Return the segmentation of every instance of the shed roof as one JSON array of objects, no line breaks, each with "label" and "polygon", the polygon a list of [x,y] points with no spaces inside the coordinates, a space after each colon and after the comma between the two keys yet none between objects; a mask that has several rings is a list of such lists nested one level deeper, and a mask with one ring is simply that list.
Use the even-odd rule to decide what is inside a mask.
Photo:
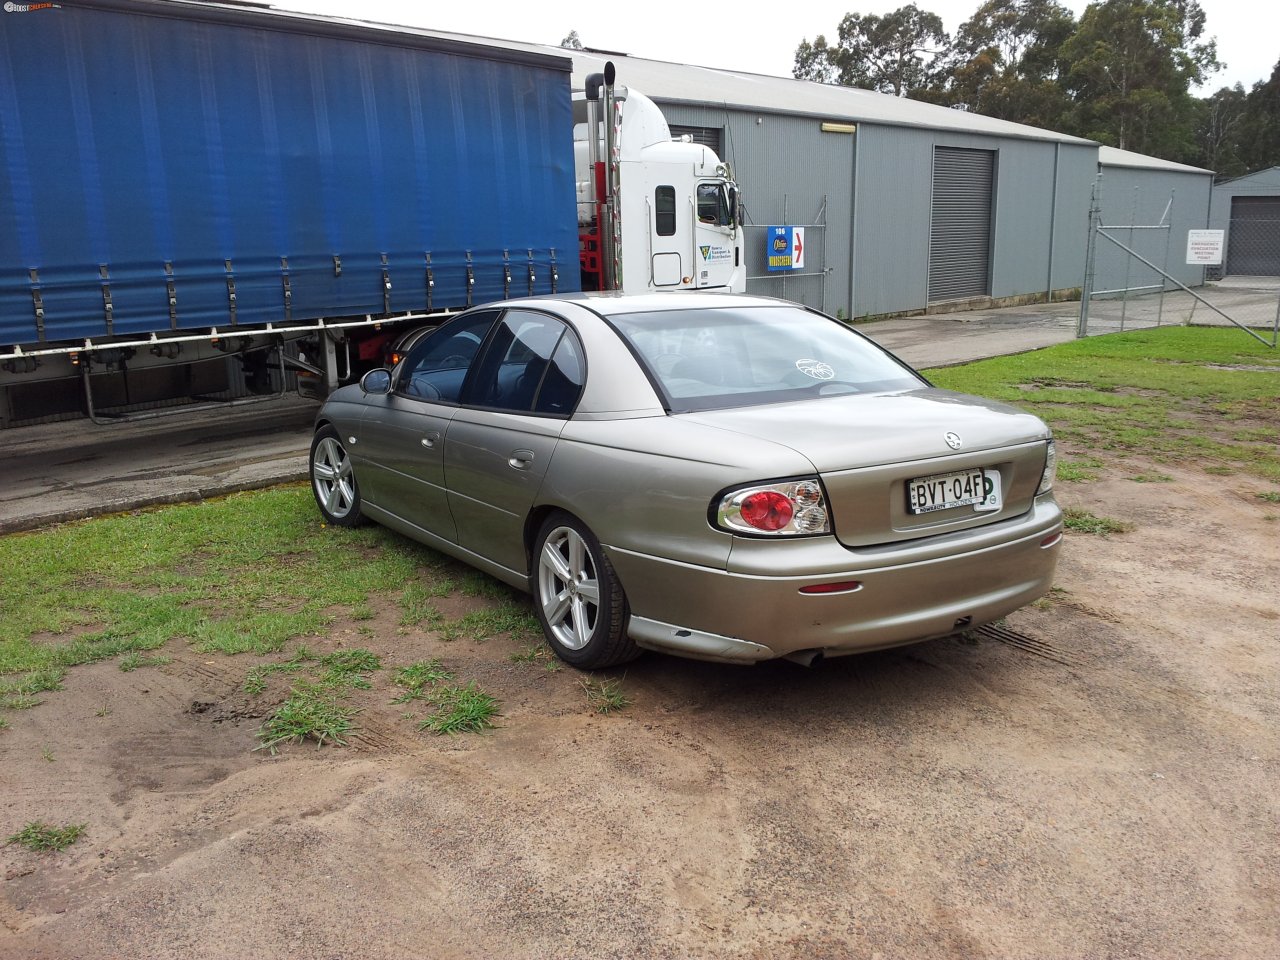
[{"label": "shed roof", "polygon": [[1212,176],[1213,171],[1166,160],[1104,145],[1099,145],[1099,163],[1103,166],[1108,166],[1202,174]]},{"label": "shed roof", "polygon": [[825,119],[913,127],[1090,145],[1092,141],[1034,127],[863,89],[647,59],[585,50],[572,52],[575,82],[581,83],[589,73],[602,71],[607,60],[614,60],[620,82],[631,85],[656,100],[819,117]]},{"label": "shed roof", "polygon": [[1262,187],[1273,189],[1280,185],[1280,166],[1274,166],[1250,174],[1221,181],[1215,189],[1227,188],[1228,192],[1236,190],[1242,191],[1254,188]]}]

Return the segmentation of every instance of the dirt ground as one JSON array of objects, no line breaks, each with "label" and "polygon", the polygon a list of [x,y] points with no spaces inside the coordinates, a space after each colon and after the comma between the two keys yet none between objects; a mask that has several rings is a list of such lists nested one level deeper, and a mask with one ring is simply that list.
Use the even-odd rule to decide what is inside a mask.
[{"label": "dirt ground", "polygon": [[[32,820],[87,823],[85,838],[57,855],[1,848],[0,956],[7,958],[434,958],[1273,957],[1280,955],[1280,594],[1280,506],[1257,499],[1261,481],[1131,463],[1091,484],[1058,484],[1061,501],[1135,525],[1111,538],[1069,533],[1053,597],[1008,619],[1005,638],[950,639],[804,668],[783,662],[742,669],[649,655],[624,671],[631,707],[604,717],[589,711],[575,671],[511,661],[517,640],[452,641],[401,627],[391,602],[366,623],[340,622],[314,647],[370,646],[391,666],[435,656],[503,701],[501,728],[482,735],[439,737],[418,731],[383,681],[361,697],[360,732],[347,747],[292,746],[275,756],[253,751],[258,726],[288,680],[253,698],[240,687],[257,658],[208,656],[171,644],[171,664],[124,673],[112,662],[75,668],[42,707],[12,714],[0,738],[0,836]],[[1139,483],[1127,478],[1144,470],[1172,475],[1172,482]]]}]

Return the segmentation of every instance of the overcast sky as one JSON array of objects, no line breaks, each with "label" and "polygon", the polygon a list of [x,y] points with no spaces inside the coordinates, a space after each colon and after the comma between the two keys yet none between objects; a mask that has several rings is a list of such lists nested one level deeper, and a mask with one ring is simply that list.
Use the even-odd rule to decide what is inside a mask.
[{"label": "overcast sky", "polygon": [[[882,14],[903,5],[908,0],[743,0],[699,7],[684,0],[630,0],[612,5],[586,2],[483,0],[441,3],[413,0],[271,0],[277,7],[386,23],[412,25],[475,35],[557,45],[571,30],[577,30],[585,46],[654,59],[789,77],[795,50],[800,41],[824,34],[833,41],[840,18],[847,12]],[[1267,79],[1280,56],[1280,5],[1274,0],[1199,0],[1207,16],[1207,32],[1218,39],[1218,57],[1228,66],[1212,76],[1200,95],[1240,82],[1248,90],[1254,82]],[[916,0],[919,6],[940,15],[951,33],[976,10],[982,0]],[[1087,6],[1086,0],[1067,0],[1064,4],[1078,16]]]}]

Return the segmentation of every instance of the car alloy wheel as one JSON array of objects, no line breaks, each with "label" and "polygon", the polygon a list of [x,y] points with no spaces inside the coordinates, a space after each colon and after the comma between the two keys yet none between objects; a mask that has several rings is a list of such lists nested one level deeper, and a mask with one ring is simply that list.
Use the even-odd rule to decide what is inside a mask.
[{"label": "car alloy wheel", "polygon": [[325,427],[318,432],[313,443],[310,461],[310,469],[313,492],[321,511],[329,522],[342,526],[353,526],[361,520],[361,504],[359,492],[350,457],[332,427]]},{"label": "car alloy wheel", "polygon": [[556,514],[544,523],[537,542],[534,591],[536,611],[550,645],[561,658],[576,666],[593,669],[614,665],[634,658],[639,652],[625,632],[627,613],[625,597],[614,572],[595,537],[576,520],[564,514]]}]

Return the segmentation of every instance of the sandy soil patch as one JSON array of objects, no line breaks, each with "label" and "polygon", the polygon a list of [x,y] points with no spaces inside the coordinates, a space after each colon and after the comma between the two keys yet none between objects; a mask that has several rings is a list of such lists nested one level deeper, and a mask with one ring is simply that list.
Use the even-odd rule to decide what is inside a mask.
[{"label": "sandy soil patch", "polygon": [[435,656],[503,701],[501,728],[481,736],[439,737],[418,731],[384,676],[358,698],[360,731],[347,748],[292,746],[275,757],[254,750],[257,725],[288,686],[281,675],[257,698],[240,689],[256,658],[211,656],[170,645],[170,664],[122,674],[114,662],[76,668],[40,708],[11,714],[0,739],[0,828],[5,836],[30,820],[87,823],[86,837],[59,855],[1,848],[0,954],[7,958],[746,957],[1271,957],[1280,954],[1280,670],[1280,506],[1257,499],[1263,482],[1150,466],[1173,481],[1141,484],[1112,473],[1091,484],[1059,484],[1062,502],[1134,524],[1132,532],[1108,538],[1069,534],[1054,596],[1009,618],[1005,628],[1036,643],[951,639],[804,668],[783,662],[744,669],[649,656],[624,671],[632,706],[612,716],[591,713],[574,671],[511,661],[520,640],[446,641],[421,630],[402,631],[390,604],[366,623],[340,622],[315,647],[370,646],[391,666]]}]

